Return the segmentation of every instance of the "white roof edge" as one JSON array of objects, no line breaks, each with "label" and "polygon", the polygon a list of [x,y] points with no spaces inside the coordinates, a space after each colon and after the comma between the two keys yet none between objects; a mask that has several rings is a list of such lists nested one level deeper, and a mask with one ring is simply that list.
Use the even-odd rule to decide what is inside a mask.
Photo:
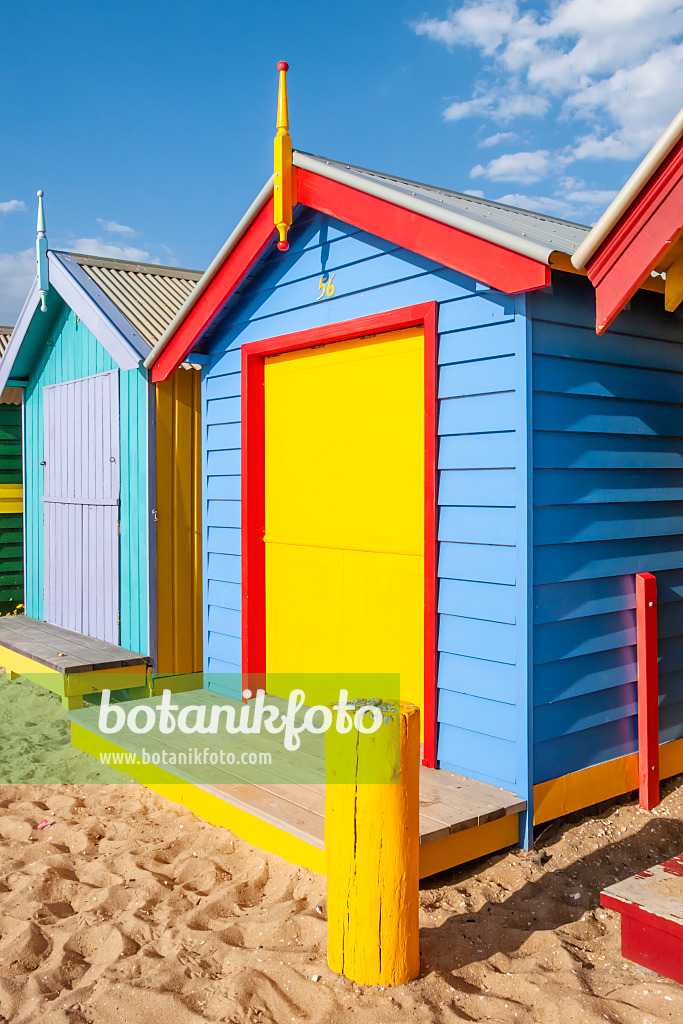
[{"label": "white roof edge", "polygon": [[556,249],[551,245],[545,246],[531,240],[519,237],[496,227],[483,224],[455,211],[440,208],[436,204],[416,197],[404,195],[387,185],[371,180],[360,174],[328,163],[322,158],[296,151],[292,154],[294,165],[313,172],[429,218],[446,224],[542,263],[549,264],[550,254]]},{"label": "white roof edge", "polygon": [[[64,302],[77,314],[82,322],[108,352],[122,370],[132,369],[138,366],[148,348],[127,319],[115,305],[89,277],[69,254],[58,251],[48,251],[51,284]],[[67,261],[74,265],[67,267]]]},{"label": "white roof edge", "polygon": [[146,357],[143,364],[145,368],[150,368],[164,349],[177,327],[197,301],[209,284],[226,258],[235,247],[250,224],[263,207],[273,193],[274,177],[271,176],[236,226],[194,288],[160,338]]},{"label": "white roof edge", "polygon": [[579,270],[583,269],[592,256],[631,203],[649,180],[662,162],[683,135],[683,107],[658,140],[596,223],[572,256],[571,261],[575,268]]},{"label": "white roof edge", "polygon": [[35,276],[6,348],[0,359],[0,395],[10,376],[14,363],[39,302],[38,282]]}]

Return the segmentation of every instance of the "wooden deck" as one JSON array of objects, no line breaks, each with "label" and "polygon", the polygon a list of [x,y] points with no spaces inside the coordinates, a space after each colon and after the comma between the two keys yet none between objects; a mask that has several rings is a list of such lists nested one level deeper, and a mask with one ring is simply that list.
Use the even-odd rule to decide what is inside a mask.
[{"label": "wooden deck", "polygon": [[[120,770],[162,792],[158,785],[187,783],[215,803],[225,804],[225,815],[214,813],[208,820],[224,822],[239,835],[241,830],[231,823],[230,808],[272,826],[281,835],[290,836],[319,851],[324,851],[325,801],[323,736],[307,736],[305,749],[298,765],[305,767],[308,781],[286,782],[292,759],[283,749],[281,737],[271,737],[259,744],[259,750],[266,746],[273,754],[271,766],[258,771],[258,781],[245,781],[250,772],[237,766],[212,766],[209,771],[181,761],[193,749],[228,750],[236,754],[254,749],[253,741],[246,735],[182,734],[177,731],[163,737],[163,743],[147,734],[103,735],[98,727],[98,709],[92,706],[71,714],[73,744],[98,758],[101,751],[124,751],[135,754],[166,751],[174,756],[173,766],[165,770],[151,766],[122,766]],[[505,837],[494,849],[517,842],[517,816],[527,805],[511,792],[445,771],[420,767],[420,844],[434,846],[428,859],[434,871],[471,858],[465,855],[459,859],[444,853],[444,843],[454,836],[487,826],[492,835]],[[190,705],[243,705],[205,690],[175,694],[172,702],[180,708]],[[119,705],[124,709],[142,704],[158,706],[160,697]],[[193,808],[192,801],[183,797],[182,802]],[[468,841],[460,849],[471,849]],[[473,856],[480,856],[475,845]],[[278,847],[275,852],[288,854]]]},{"label": "wooden deck", "polygon": [[683,854],[610,886],[600,894],[602,905],[620,914],[622,953],[624,957],[683,984]]},{"label": "wooden deck", "polygon": [[[509,792],[445,771],[420,767],[420,843],[429,843],[445,837],[524,810],[525,802]],[[295,835],[320,849],[324,849],[324,818],[325,784],[293,785],[260,783],[256,784],[203,784],[203,789],[242,809],[258,816],[286,832]]]},{"label": "wooden deck", "polygon": [[26,616],[0,616],[0,647],[26,658],[53,671],[64,674],[108,670],[131,666],[146,666],[151,659],[143,655],[92,637],[88,636]]}]

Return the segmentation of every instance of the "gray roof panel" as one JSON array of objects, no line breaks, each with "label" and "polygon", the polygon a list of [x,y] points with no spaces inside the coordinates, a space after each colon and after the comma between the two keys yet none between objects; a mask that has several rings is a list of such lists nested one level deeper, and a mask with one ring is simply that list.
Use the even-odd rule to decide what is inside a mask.
[{"label": "gray roof panel", "polygon": [[377,187],[386,192],[389,200],[410,208],[416,199],[427,215],[458,227],[478,237],[486,237],[510,249],[546,261],[552,251],[559,251],[571,255],[591,230],[584,225],[473,196],[305,153],[297,150],[294,154],[294,163],[327,177],[344,181],[363,191],[371,191],[374,195]]}]

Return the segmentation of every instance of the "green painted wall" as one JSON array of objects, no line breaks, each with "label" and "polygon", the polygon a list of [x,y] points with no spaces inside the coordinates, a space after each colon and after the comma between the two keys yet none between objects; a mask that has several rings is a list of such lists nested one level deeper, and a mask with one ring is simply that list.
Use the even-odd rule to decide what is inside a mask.
[{"label": "green painted wall", "polygon": [[[34,343],[34,356],[25,395],[26,614],[39,619],[43,617],[43,471],[43,387],[118,368],[110,355],[63,301],[51,290],[50,305],[59,304],[54,315],[46,315],[42,335]],[[120,645],[144,654],[149,654],[148,462],[147,378],[144,370],[136,369],[119,373],[120,403],[121,536],[120,541]],[[40,313],[35,314],[32,327],[40,327]]]}]

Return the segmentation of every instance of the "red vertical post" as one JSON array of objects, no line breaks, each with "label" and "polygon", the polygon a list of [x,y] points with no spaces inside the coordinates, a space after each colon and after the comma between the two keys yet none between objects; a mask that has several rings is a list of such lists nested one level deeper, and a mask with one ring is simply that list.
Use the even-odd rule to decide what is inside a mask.
[{"label": "red vertical post", "polygon": [[639,755],[639,805],[648,811],[656,806],[660,800],[659,777],[659,741],[657,599],[656,578],[650,573],[637,573],[636,578],[637,661],[638,683],[638,733]]}]

